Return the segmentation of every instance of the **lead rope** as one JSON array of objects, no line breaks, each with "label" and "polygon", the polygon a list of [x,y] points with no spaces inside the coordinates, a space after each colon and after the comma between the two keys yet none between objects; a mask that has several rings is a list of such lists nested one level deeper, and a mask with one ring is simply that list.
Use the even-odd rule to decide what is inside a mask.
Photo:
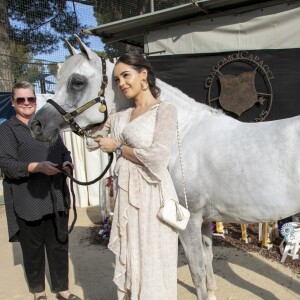
[{"label": "lead rope", "polygon": [[93,184],[98,181],[101,180],[106,173],[109,169],[113,161],[114,156],[113,153],[108,153],[109,159],[109,161],[107,165],[101,174],[96,178],[90,181],[86,182],[84,182],[80,181],[73,177],[73,174],[69,174],[68,172],[62,171],[71,181],[71,183],[74,182],[80,185],[86,186],[89,185]]},{"label": "lead rope", "polygon": [[[51,177],[51,190],[50,188],[52,202],[53,204],[53,209],[55,216],[55,222],[57,238],[60,242],[65,243],[68,237],[68,236],[72,231],[74,227],[77,220],[76,200],[73,183],[74,182],[80,185],[84,185],[84,186],[93,184],[103,178],[103,177],[111,166],[113,159],[113,153],[108,153],[109,157],[109,160],[108,164],[104,170],[98,177],[91,181],[87,182],[82,182],[78,180],[73,177],[73,169],[69,164],[70,170],[70,175],[68,172],[61,170],[64,175],[70,179],[70,197],[72,194],[72,206],[74,215],[73,220],[68,230],[69,231],[63,232],[59,223],[59,213],[57,210],[57,199],[54,193],[53,188],[53,177]],[[71,203],[68,203],[67,208],[68,210]]]},{"label": "lead rope", "polygon": [[[71,198],[71,194],[72,195],[73,201],[73,206],[72,204],[74,216],[70,228],[65,231],[63,231],[60,221],[61,220],[63,216],[59,216],[65,214],[67,214],[70,206],[70,202],[66,202],[67,195],[65,193],[68,188],[66,181],[65,183],[66,176],[65,176],[62,189],[63,189],[63,201],[66,211],[61,211],[59,215],[59,213],[57,209],[57,198],[54,191],[54,177],[50,176],[51,183],[50,190],[51,198],[53,206],[53,212],[55,216],[54,220],[55,224],[56,234],[57,240],[62,243],[66,242],[68,238],[68,236],[72,231],[76,222],[77,218],[77,213],[75,199],[75,195],[74,191],[73,186],[71,183],[70,189],[71,193],[69,193]],[[71,172],[72,174],[73,170],[71,167]],[[70,197],[69,200],[71,200]]]}]

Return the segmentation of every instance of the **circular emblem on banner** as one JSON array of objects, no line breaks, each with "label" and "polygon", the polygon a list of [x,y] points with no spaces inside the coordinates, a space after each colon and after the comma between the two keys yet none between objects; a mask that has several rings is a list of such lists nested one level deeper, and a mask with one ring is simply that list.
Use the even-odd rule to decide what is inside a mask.
[{"label": "circular emblem on banner", "polygon": [[229,115],[242,121],[251,122],[259,122],[264,120],[268,115],[272,105],[273,95],[272,86],[270,80],[273,79],[273,74],[268,65],[263,62],[259,57],[244,51],[228,55],[220,60],[206,79],[205,86],[208,90],[208,104],[213,107],[221,109]]}]

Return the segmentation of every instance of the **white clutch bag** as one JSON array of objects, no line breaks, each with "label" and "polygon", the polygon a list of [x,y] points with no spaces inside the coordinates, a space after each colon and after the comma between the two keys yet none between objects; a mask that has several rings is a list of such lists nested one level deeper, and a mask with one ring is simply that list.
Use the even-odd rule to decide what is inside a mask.
[{"label": "white clutch bag", "polygon": [[158,216],[161,220],[170,225],[180,230],[184,230],[186,227],[190,217],[190,213],[188,209],[179,204],[176,200],[170,199],[171,200],[164,201],[159,211]]}]

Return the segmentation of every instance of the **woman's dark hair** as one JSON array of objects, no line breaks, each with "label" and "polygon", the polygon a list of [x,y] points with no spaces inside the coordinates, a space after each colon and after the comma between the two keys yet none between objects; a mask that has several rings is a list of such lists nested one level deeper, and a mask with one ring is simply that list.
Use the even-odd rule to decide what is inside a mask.
[{"label": "woman's dark hair", "polygon": [[157,99],[160,94],[160,88],[156,86],[156,76],[155,76],[150,63],[142,54],[126,53],[118,58],[116,64],[120,63],[120,62],[131,66],[138,72],[140,73],[144,68],[148,71],[148,75],[147,79],[149,86],[149,88],[153,96]]}]

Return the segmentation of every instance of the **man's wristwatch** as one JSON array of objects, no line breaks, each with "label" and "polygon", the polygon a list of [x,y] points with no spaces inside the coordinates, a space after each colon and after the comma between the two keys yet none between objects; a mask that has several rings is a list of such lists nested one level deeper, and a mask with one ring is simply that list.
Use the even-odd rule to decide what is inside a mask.
[{"label": "man's wristwatch", "polygon": [[117,156],[121,156],[121,152],[122,154],[121,150],[123,146],[123,143],[121,143],[117,148],[115,151],[115,152]]}]

